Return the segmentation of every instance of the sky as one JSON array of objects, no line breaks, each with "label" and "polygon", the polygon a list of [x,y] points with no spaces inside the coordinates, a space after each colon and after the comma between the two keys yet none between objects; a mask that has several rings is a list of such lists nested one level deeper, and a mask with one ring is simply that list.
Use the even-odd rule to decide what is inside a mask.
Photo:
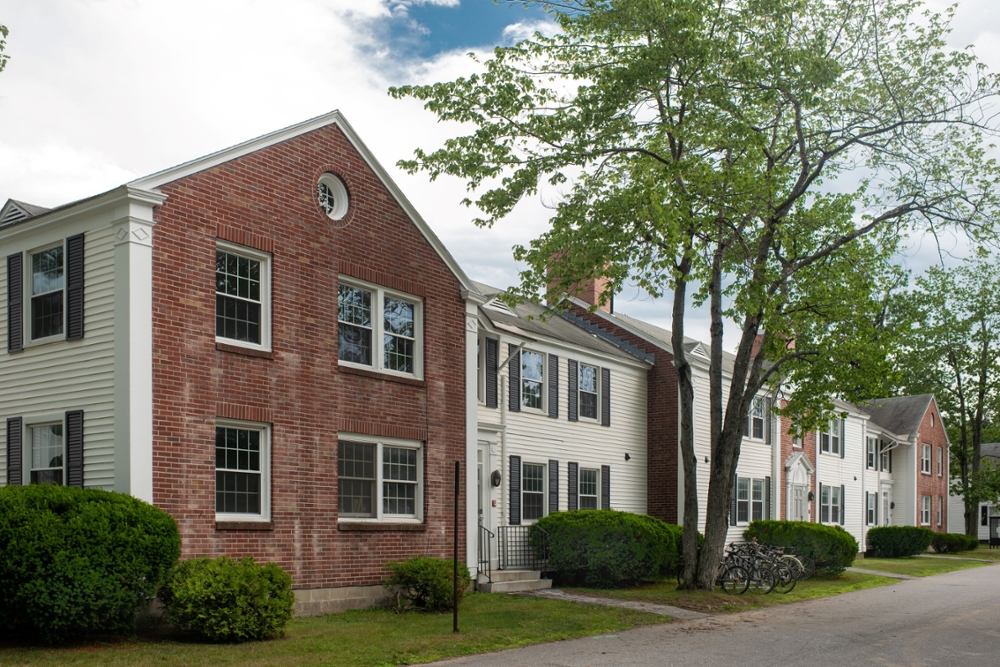
[{"label": "sky", "polygon": [[[503,288],[516,282],[518,267],[509,251],[516,243],[525,244],[545,230],[548,213],[541,198],[527,201],[490,231],[473,226],[474,212],[458,204],[466,194],[463,182],[446,177],[430,183],[425,174],[407,175],[394,165],[418,147],[435,148],[464,129],[457,124],[441,124],[415,100],[392,100],[386,93],[388,86],[450,80],[474,70],[469,52],[486,58],[495,46],[511,44],[537,30],[552,31],[553,25],[541,10],[485,0],[0,0],[0,23],[10,28],[6,51],[11,60],[0,76],[0,202],[10,198],[50,207],[102,192],[134,179],[339,108],[471,278]],[[957,10],[950,46],[976,45],[976,54],[994,71],[1000,71],[1000,1],[964,0]],[[669,329],[670,304],[628,288],[616,297],[615,309]],[[917,272],[938,259],[938,248],[927,239],[914,239],[901,261]],[[694,310],[687,324],[688,335],[708,340],[706,312]],[[739,340],[734,326],[727,326],[727,349]],[[945,239],[945,249],[964,254],[963,244]],[[948,3],[932,0],[928,6],[942,10]]]}]

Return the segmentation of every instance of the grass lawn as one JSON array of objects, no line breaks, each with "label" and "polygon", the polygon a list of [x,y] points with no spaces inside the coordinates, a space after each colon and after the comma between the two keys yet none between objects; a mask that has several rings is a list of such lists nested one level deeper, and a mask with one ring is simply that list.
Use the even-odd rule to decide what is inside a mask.
[{"label": "grass lawn", "polygon": [[1000,562],[1000,549],[991,549],[988,547],[981,546],[977,550],[961,552],[954,554],[947,553],[943,554],[932,554],[938,556],[952,558],[967,558],[985,560],[989,560],[995,562]]},{"label": "grass lawn", "polygon": [[663,617],[624,609],[578,604],[547,599],[495,594],[469,594],[460,608],[460,634],[452,634],[452,615],[410,613],[399,615],[390,610],[353,611],[321,617],[292,619],[282,640],[235,645],[214,645],[174,639],[137,638],[113,643],[95,643],[64,648],[20,647],[0,642],[0,663],[3,667],[30,666],[179,666],[190,667],[223,665],[256,666],[286,666],[377,667],[428,662],[435,660],[564,639],[615,632],[668,620]]},{"label": "grass lawn", "polygon": [[799,581],[792,593],[782,594],[775,591],[765,596],[750,592],[737,596],[718,591],[714,592],[677,590],[676,579],[672,578],[656,583],[630,589],[618,589],[604,590],[598,589],[566,588],[567,592],[670,605],[707,613],[736,612],[769,607],[786,603],[817,598],[894,583],[897,581],[886,577],[847,572],[839,578],[814,578],[808,581]]},{"label": "grass lawn", "polygon": [[976,567],[986,566],[988,564],[974,561],[953,559],[912,557],[910,558],[867,558],[855,560],[854,566],[859,568],[922,577]]}]

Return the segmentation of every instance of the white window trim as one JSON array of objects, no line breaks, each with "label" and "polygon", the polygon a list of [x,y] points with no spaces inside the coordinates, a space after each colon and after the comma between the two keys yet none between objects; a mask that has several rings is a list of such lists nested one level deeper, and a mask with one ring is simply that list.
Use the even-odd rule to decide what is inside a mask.
[{"label": "white window trim", "polygon": [[[820,430],[817,434],[817,439],[820,453],[829,456],[836,458],[841,458],[841,450],[844,446],[844,438],[840,437],[843,432],[840,425],[843,420],[838,418],[829,421],[825,428],[828,430]],[[822,441],[824,433],[829,436],[830,447],[829,450],[824,450],[822,446]],[[833,445],[834,437],[836,437],[838,445],[838,449],[834,450]],[[834,427],[836,430],[836,436],[834,436]]]},{"label": "white window trim", "polygon": [[[819,495],[819,515],[820,523],[827,525],[841,525],[840,518],[844,510],[840,485],[834,485],[822,484],[823,491],[829,489],[829,502],[824,505],[828,508],[827,516],[828,520],[823,520],[823,511],[824,504],[822,501],[822,491]],[[832,519],[833,511],[834,506],[838,508],[838,516],[836,521]],[[837,499],[836,503],[833,502],[834,491],[836,491]]]},{"label": "white window trim", "polygon": [[[577,376],[577,415],[579,421],[594,423],[599,423],[601,420],[601,367],[596,364],[586,363],[582,361],[578,363]],[[580,374],[584,365],[595,369],[596,405],[596,417],[593,418],[584,416],[580,410],[580,397],[583,392],[580,388]]]},{"label": "white window trim", "polygon": [[[244,522],[267,523],[271,521],[271,425],[266,423],[245,421],[222,418],[215,418],[215,427],[232,428],[247,430],[255,430],[261,432],[261,451],[260,455],[261,467],[261,514],[232,513],[215,511],[216,521],[223,522]],[[213,434],[213,471],[219,470],[214,463],[214,431]],[[215,493],[215,483],[213,489],[212,502],[214,507],[216,502]]]},{"label": "white window trim", "polygon": [[[753,521],[753,505],[755,501],[753,499],[753,481],[759,481],[763,485],[761,502],[762,508],[762,517],[766,509],[766,482],[763,478],[743,477],[737,477],[736,526],[746,526]],[[747,500],[739,500],[739,483],[742,479],[747,481]],[[741,502],[747,502],[747,520],[743,521],[739,519],[739,506]]]},{"label": "white window trim", "polygon": [[944,447],[938,445],[937,450],[937,476],[942,478],[943,474],[943,464],[944,458],[943,454],[944,450]]},{"label": "white window trim", "polygon": [[938,495],[937,500],[937,526],[940,527],[943,525],[943,497]]},{"label": "white window trim", "polygon": [[30,476],[32,468],[31,461],[32,434],[31,429],[35,427],[58,423],[63,425],[63,486],[65,486],[68,472],[67,467],[68,459],[66,450],[67,444],[67,437],[64,412],[52,412],[48,413],[39,413],[28,415],[22,415],[22,485],[26,486],[30,485]]},{"label": "white window trim", "polygon": [[921,474],[930,476],[932,474],[931,459],[931,455],[932,445],[923,442],[921,453]]},{"label": "white window trim", "polygon": [[879,464],[878,439],[871,436],[867,436],[866,441],[865,460],[866,470],[877,471]]},{"label": "white window trim", "polygon": [[[220,239],[216,241],[216,250],[247,257],[261,263],[260,279],[261,303],[261,344],[222,337],[216,334],[216,342],[222,344],[254,350],[272,352],[271,316],[272,308],[272,288],[271,274],[272,254],[226,241]],[[217,325],[213,317],[213,328]]]},{"label": "white window trim", "polygon": [[[931,525],[931,496],[923,495],[921,498],[921,526],[927,526]],[[925,512],[926,514],[926,521],[925,518]]]},{"label": "white window trim", "polygon": [[865,520],[865,525],[870,526],[876,525],[875,516],[877,512],[876,510],[879,500],[878,493],[866,493]]},{"label": "white window trim", "polygon": [[[477,339],[478,343],[477,364],[477,403],[484,406],[486,402],[486,392],[487,356],[486,352],[487,346],[487,336],[480,333]],[[499,352],[499,342],[498,344],[498,354]],[[498,365],[500,360],[498,358]]]},{"label": "white window trim", "polygon": [[[424,466],[423,443],[419,441],[395,438],[380,437],[340,432],[338,436],[338,467],[339,465],[339,441],[345,441],[376,445],[375,456],[375,517],[339,516],[339,499],[338,502],[338,523],[407,523],[418,524],[423,523],[424,511],[423,503],[424,491],[424,479],[423,470]],[[417,473],[415,500],[415,516],[406,515],[386,514],[383,510],[383,446],[411,449],[416,451]],[[339,497],[339,486],[333,491]]]},{"label": "white window trim", "polygon": [[804,436],[792,436],[792,449],[803,449],[804,445]]},{"label": "white window trim", "polygon": [[[27,251],[23,254],[22,269],[22,347],[26,348],[44,345],[66,340],[67,318],[67,263],[65,238],[58,241],[42,245]],[[63,247],[63,328],[62,333],[37,339],[31,339],[31,327],[33,318],[32,305],[32,285],[33,281],[32,262],[32,256],[59,246]]]},{"label": "white window trim", "polygon": [[[339,274],[338,285],[345,285],[373,292],[372,317],[372,365],[366,365],[339,359],[338,349],[338,365],[381,373],[386,375],[423,380],[423,349],[424,345],[423,322],[423,299],[414,295],[384,287],[376,284]],[[384,297],[398,298],[414,305],[414,373],[408,373],[384,368]],[[339,326],[339,308],[336,327]]]},{"label": "white window trim", "polygon": [[578,503],[577,505],[578,509],[583,509],[578,500],[584,496],[580,492],[580,486],[582,482],[582,474],[584,470],[596,473],[596,495],[594,497],[596,501],[596,509],[601,509],[601,473],[600,466],[593,466],[580,464],[578,471],[577,486],[576,492],[577,492]]},{"label": "white window trim", "polygon": [[[548,383],[549,379],[548,354],[540,350],[524,347],[518,357],[520,377],[519,397],[520,401],[520,410],[524,412],[548,415]],[[537,408],[526,406],[524,400],[524,383],[526,380],[524,376],[524,367],[523,356],[525,352],[541,355],[542,359],[541,402],[541,408]]]},{"label": "white window trim", "polygon": [[524,495],[526,492],[524,486],[524,469],[526,465],[542,466],[542,513],[541,518],[547,516],[550,512],[548,498],[549,492],[548,467],[547,463],[523,460],[521,466],[521,518],[521,525],[530,525],[534,523],[539,519],[526,519],[524,516]]}]

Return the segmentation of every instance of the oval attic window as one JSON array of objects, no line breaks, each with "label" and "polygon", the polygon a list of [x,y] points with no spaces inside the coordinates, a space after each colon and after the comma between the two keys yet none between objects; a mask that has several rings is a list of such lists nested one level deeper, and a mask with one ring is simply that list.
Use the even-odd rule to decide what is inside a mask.
[{"label": "oval attic window", "polygon": [[333,220],[342,220],[348,212],[348,192],[341,179],[334,174],[327,172],[320,177],[317,188],[318,201],[328,217]]}]

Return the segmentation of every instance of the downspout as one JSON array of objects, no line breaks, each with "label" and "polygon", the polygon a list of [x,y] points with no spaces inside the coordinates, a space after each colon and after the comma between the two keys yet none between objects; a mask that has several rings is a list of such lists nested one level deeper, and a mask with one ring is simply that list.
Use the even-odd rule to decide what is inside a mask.
[{"label": "downspout", "polygon": [[509,493],[509,463],[507,455],[507,444],[506,431],[509,396],[508,386],[509,380],[509,364],[512,358],[521,352],[527,341],[522,341],[518,346],[498,367],[498,373],[500,377],[500,387],[502,391],[498,398],[501,410],[501,431],[499,435],[501,440],[501,471],[507,470],[507,474],[502,475],[503,483],[500,501],[500,525],[507,525],[507,505]]},{"label": "downspout", "polygon": [[[862,507],[862,520],[861,524],[862,530],[862,544],[860,545],[863,551],[867,550],[868,514],[867,503],[868,505],[867,478],[867,453],[868,451],[867,422],[862,418],[862,437],[861,441],[862,445],[861,478],[862,482],[862,496],[863,500]],[[876,503],[879,501],[877,497]]]}]

